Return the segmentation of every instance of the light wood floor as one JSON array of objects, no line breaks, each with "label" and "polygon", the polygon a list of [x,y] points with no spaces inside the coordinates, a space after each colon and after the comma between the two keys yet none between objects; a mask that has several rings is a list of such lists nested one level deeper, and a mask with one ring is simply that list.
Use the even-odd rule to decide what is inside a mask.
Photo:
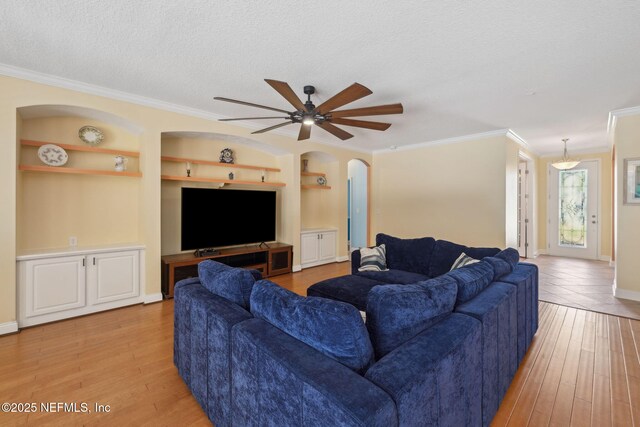
[{"label": "light wood floor", "polygon": [[[178,375],[172,361],[173,319],[173,300],[146,306],[136,306],[26,329],[18,334],[0,337],[0,401],[21,403],[66,402],[88,403],[92,410],[94,403],[111,405],[111,413],[64,413],[0,414],[0,426],[28,425],[143,425],[156,426],[209,425],[208,420]],[[521,426],[532,425],[577,426],[640,425],[640,321],[586,311],[542,302],[540,306],[540,328],[527,355],[514,380],[493,423],[494,426]],[[274,278],[282,285],[304,295],[308,286],[322,279],[349,273],[348,262],[307,269],[302,272]]]}]

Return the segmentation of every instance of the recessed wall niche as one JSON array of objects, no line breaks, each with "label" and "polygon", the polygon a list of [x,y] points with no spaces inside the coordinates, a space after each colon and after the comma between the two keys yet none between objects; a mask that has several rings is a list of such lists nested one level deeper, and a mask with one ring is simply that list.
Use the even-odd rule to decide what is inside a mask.
[{"label": "recessed wall niche", "polygon": [[[140,204],[139,135],[141,131],[134,123],[106,112],[75,106],[42,105],[19,108],[17,112],[18,129],[17,218],[17,245],[18,253],[32,250],[68,247],[73,242],[82,247],[136,242],[140,240]],[[38,157],[38,147],[44,142],[66,147],[68,162],[62,166],[47,166]],[[84,151],[89,145],[78,137],[79,128],[87,125],[97,127],[104,135],[104,140],[95,146],[95,150]],[[126,159],[126,172],[115,173],[115,157],[122,153]]]}]

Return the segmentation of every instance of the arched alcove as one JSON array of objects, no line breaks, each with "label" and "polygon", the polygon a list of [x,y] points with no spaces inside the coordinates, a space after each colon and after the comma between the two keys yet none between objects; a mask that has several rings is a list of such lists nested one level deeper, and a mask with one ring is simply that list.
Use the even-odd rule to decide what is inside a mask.
[{"label": "arched alcove", "polygon": [[[16,180],[17,238],[16,245],[19,252],[37,249],[61,248],[76,244],[80,246],[97,246],[140,241],[141,188],[139,163],[140,135],[143,129],[136,123],[108,112],[74,105],[32,105],[17,108],[17,164],[20,171]],[[68,159],[64,166],[47,166],[39,157],[38,150],[45,143],[54,144],[66,151]],[[85,126],[92,126],[99,129],[105,138],[95,146],[83,142],[79,137],[79,129]],[[115,171],[115,158],[118,154],[127,158],[126,171]]]},{"label": "arched alcove", "polygon": [[[211,132],[170,131],[161,133],[161,255],[181,253],[181,223],[182,219],[181,206],[182,187],[201,188],[259,190],[276,192],[277,232],[279,241],[284,231],[281,217],[283,210],[283,199],[282,190],[286,184],[282,174],[283,167],[290,167],[284,159],[289,157],[291,153],[281,148],[243,137]],[[233,164],[220,163],[221,150],[229,148],[233,153]],[[231,205],[220,209],[234,209]]]},{"label": "arched alcove", "polygon": [[340,223],[337,193],[336,187],[339,174],[339,164],[337,159],[330,154],[318,151],[310,151],[301,155],[301,192],[300,201],[301,225],[301,229],[330,228],[338,228]]}]

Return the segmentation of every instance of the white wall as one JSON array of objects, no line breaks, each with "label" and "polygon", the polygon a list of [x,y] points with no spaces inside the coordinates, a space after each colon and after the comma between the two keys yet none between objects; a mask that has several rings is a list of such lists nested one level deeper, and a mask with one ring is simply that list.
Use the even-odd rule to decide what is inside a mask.
[{"label": "white wall", "polygon": [[[517,173],[518,151],[513,142],[505,136],[493,136],[449,144],[437,145],[374,154],[373,167],[373,234],[381,232],[401,237],[431,236],[473,246],[489,246],[504,247],[513,243],[517,227],[517,201],[506,198],[517,198]],[[508,153],[513,157],[507,165]],[[515,223],[507,225],[507,219]],[[511,207],[513,212],[507,210]]]},{"label": "white wall", "polygon": [[615,239],[616,273],[614,295],[618,297],[640,301],[640,263],[638,259],[640,252],[640,205],[634,205],[624,204],[624,159],[640,159],[640,115],[619,118],[616,128],[614,138],[616,157],[616,162]]}]

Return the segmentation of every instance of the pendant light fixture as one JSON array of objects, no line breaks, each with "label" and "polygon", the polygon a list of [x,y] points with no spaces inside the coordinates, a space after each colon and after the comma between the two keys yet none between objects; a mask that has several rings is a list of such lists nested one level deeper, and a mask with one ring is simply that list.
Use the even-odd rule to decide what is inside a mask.
[{"label": "pendant light fixture", "polygon": [[566,138],[562,139],[564,146],[563,158],[560,160],[552,163],[553,167],[559,170],[568,170],[573,168],[581,162],[578,160],[573,160],[569,158],[567,150],[566,143],[570,139]]}]

